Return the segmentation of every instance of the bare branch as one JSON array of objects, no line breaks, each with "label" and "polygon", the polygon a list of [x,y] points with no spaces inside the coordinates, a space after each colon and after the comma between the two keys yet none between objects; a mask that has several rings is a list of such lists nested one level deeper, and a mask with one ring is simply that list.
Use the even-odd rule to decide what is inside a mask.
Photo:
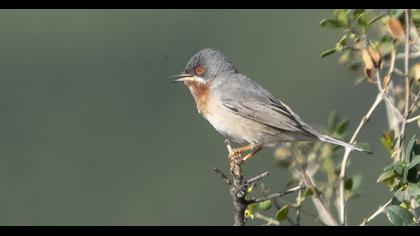
[{"label": "bare branch", "polygon": [[[340,176],[339,199],[339,205],[340,221],[342,225],[346,225],[346,219],[345,196],[345,189],[346,169],[348,160],[350,153],[352,150],[346,147],[341,167]],[[383,96],[383,92],[382,92],[377,95],[377,96],[374,102],[367,113],[361,120],[352,137],[350,141],[351,144],[353,144],[357,138],[360,132],[369,120],[375,110],[378,106],[382,100]],[[380,83],[380,81],[377,82]]]},{"label": "bare branch", "polygon": [[299,190],[297,199],[296,208],[296,221],[295,225],[297,226],[300,226],[301,214],[301,206],[303,201],[302,197],[303,193],[302,190]]},{"label": "bare branch", "polygon": [[[388,123],[389,128],[394,131],[397,138],[400,134],[400,126],[401,120],[403,116],[400,111],[395,104],[393,96],[389,97],[386,93],[389,91],[393,91],[394,88],[392,80],[395,74],[402,76],[405,76],[403,72],[399,71],[395,66],[396,56],[397,51],[396,50],[395,44],[393,44],[393,48],[391,52],[391,56],[390,60],[389,67],[387,74],[389,80],[387,84],[384,84],[385,89],[382,89],[381,83],[378,81],[382,80],[380,78],[379,71],[376,72],[377,85],[379,92],[384,93],[385,104],[386,112]],[[381,90],[387,90],[385,92]]]},{"label": "bare branch", "polygon": [[314,176],[315,172],[310,172],[307,167],[303,169],[303,163],[297,158],[295,158],[297,166],[296,165],[296,170],[298,174],[302,176],[302,179],[306,185],[310,188],[311,188],[314,193],[311,199],[318,214],[320,220],[323,224],[333,226],[337,226],[337,223],[335,219],[328,208],[323,201],[323,200],[317,189],[318,189],[315,181],[313,178],[313,174]]},{"label": "bare branch", "polygon": [[234,210],[234,226],[244,226],[246,222],[245,215],[245,211],[248,205],[248,204],[245,198],[246,194],[246,190],[243,185],[243,176],[241,168],[240,163],[234,159],[242,159],[240,155],[238,156],[234,156],[232,152],[232,148],[229,141],[226,138],[225,142],[227,149],[229,153],[230,163],[230,172],[232,176],[233,180],[233,184],[230,185],[230,194],[233,200]]},{"label": "bare branch", "polygon": [[232,184],[229,178],[218,168],[213,168],[214,171],[223,179],[226,184],[230,186]]},{"label": "bare branch", "polygon": [[[417,51],[417,52],[409,54],[409,58],[414,59],[419,58],[420,56],[420,51]],[[405,53],[400,53],[396,56],[398,59],[402,59],[405,58],[406,53],[405,55]]]},{"label": "bare branch", "polygon": [[263,220],[267,222],[266,226],[267,225],[275,225],[279,226],[280,224],[280,222],[274,219],[263,215],[257,212],[256,214],[255,212],[255,218]]},{"label": "bare branch", "polygon": [[420,119],[420,115],[416,116],[406,120],[406,123],[409,123],[414,122]]},{"label": "bare branch", "polygon": [[[389,106],[398,117],[398,119],[404,118],[403,117],[403,116],[399,110],[394,103],[387,95],[387,90],[386,88],[382,88],[381,83],[380,74],[379,76],[379,71],[376,71],[376,82],[378,90],[387,104],[385,105]],[[391,69],[394,67],[389,67],[391,68],[390,70],[391,72],[387,74],[389,75],[393,73],[392,72]],[[391,81],[392,77],[389,77],[389,84]]]},{"label": "bare branch", "polygon": [[257,182],[258,181],[272,173],[268,172],[270,171],[267,171],[254,177],[250,179],[246,180],[244,184],[246,185],[250,185]]},{"label": "bare branch", "polygon": [[[404,137],[405,139],[406,124],[407,124],[405,119],[407,118],[409,114],[410,98],[410,87],[409,80],[408,76],[406,76],[405,77],[405,98],[404,115],[404,119],[402,119],[401,130],[400,137],[399,135],[398,142],[398,158],[400,159],[402,158]],[[406,31],[405,40],[405,50],[404,55],[405,53],[404,62],[404,73],[407,75],[409,74],[409,53],[410,43],[409,41],[410,37],[411,13],[409,9],[406,9],[405,12]]]},{"label": "bare branch", "polygon": [[409,109],[408,114],[410,114],[412,112],[418,101],[420,96],[420,89],[415,96],[413,100],[413,102],[410,108]]},{"label": "bare branch", "polygon": [[244,226],[246,223],[245,211],[249,204],[256,203],[276,197],[280,197],[298,190],[304,187],[298,185],[299,189],[290,189],[282,194],[277,193],[271,195],[266,198],[261,198],[254,200],[250,200],[246,199],[246,197],[249,187],[256,182],[269,175],[271,173],[267,171],[243,182],[243,175],[241,167],[243,161],[240,153],[234,153],[229,141],[225,139],[225,143],[229,154],[230,173],[232,177],[232,180],[227,177],[220,169],[214,167],[214,170],[224,181],[229,187],[229,191],[233,201],[234,225],[237,226]]},{"label": "bare branch", "polygon": [[317,210],[319,218],[324,224],[332,226],[337,226],[337,223],[333,216],[322,200],[320,195],[317,189],[316,184],[313,178],[304,171],[303,170],[304,179],[306,184],[313,190],[314,194],[312,198],[311,198],[315,208]]},{"label": "bare branch", "polygon": [[361,226],[365,226],[371,221],[384,211],[388,205],[390,205],[392,201],[392,199],[390,199],[390,200],[386,202],[383,206],[379,207],[379,209],[372,214],[372,215],[365,219],[363,221],[360,225]]},{"label": "bare branch", "polygon": [[249,204],[262,202],[264,201],[273,199],[278,198],[280,198],[286,195],[306,188],[306,185],[302,184],[301,184],[297,186],[282,192],[279,192],[271,194],[265,197],[257,198],[248,200]]}]

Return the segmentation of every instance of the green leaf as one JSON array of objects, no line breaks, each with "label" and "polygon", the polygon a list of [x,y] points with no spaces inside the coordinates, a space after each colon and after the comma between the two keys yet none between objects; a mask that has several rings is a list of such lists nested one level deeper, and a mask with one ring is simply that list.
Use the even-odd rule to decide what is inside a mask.
[{"label": "green leaf", "polygon": [[373,24],[380,19],[385,16],[386,16],[386,14],[382,14],[382,15],[377,16],[370,21],[369,20],[368,26],[372,25]]},{"label": "green leaf", "polygon": [[326,173],[334,173],[335,165],[333,160],[329,157],[326,157],[321,160],[321,165],[323,169]]},{"label": "green leaf", "polygon": [[408,171],[409,170],[407,166],[404,166],[403,169],[403,184],[407,183]]},{"label": "green leaf", "polygon": [[420,155],[420,139],[416,139],[416,143],[415,141],[414,145],[412,152],[413,150],[413,156],[418,155]]},{"label": "green leaf", "polygon": [[398,18],[404,13],[404,9],[396,9],[392,15],[396,18]]},{"label": "green leaf", "polygon": [[280,208],[277,212],[275,216],[278,221],[282,221],[286,219],[287,219],[289,209],[289,205],[287,205],[283,206],[281,209]]},{"label": "green leaf", "polygon": [[348,200],[351,200],[360,198],[362,195],[361,193],[351,193],[351,194],[348,198]]},{"label": "green leaf", "polygon": [[355,11],[353,13],[353,20],[357,20],[361,15],[365,14],[365,9],[355,9]]},{"label": "green leaf", "polygon": [[351,177],[352,179],[352,188],[350,189],[354,190],[358,189],[360,186],[362,182],[363,178],[364,177],[360,174],[356,174],[358,175],[355,175]]},{"label": "green leaf", "polygon": [[343,47],[347,46],[347,35],[344,35],[339,41],[338,43]]},{"label": "green leaf", "polygon": [[382,55],[384,56],[388,54],[393,50],[394,46],[393,40],[392,39],[389,35],[385,35],[381,40],[378,47],[378,52]]},{"label": "green leaf", "polygon": [[[362,65],[360,62],[354,61],[348,64],[350,65],[347,66],[347,70],[348,69],[352,71],[357,71],[361,69]],[[360,77],[356,80],[355,85],[359,85],[362,82],[367,80],[368,79],[364,76],[363,76],[361,77]]]},{"label": "green leaf", "polygon": [[324,58],[325,57],[333,54],[339,50],[336,48],[332,48],[330,49],[329,49],[321,53],[320,58]]},{"label": "green leaf", "polygon": [[392,169],[394,165],[392,164],[387,165],[386,168],[385,166],[383,170],[385,171],[390,170]]},{"label": "green leaf", "polygon": [[405,190],[402,190],[401,188],[397,190],[393,195],[393,197],[399,201],[399,202],[403,202],[405,197]]},{"label": "green leaf", "polygon": [[396,205],[392,205],[388,207],[387,206],[386,213],[387,217],[390,222],[395,225],[402,226],[408,225],[412,223],[413,223],[413,216],[411,212],[409,211],[408,210]]},{"label": "green leaf", "polygon": [[339,120],[339,119],[338,115],[336,111],[332,111],[329,116],[328,118],[327,125],[330,133],[333,133],[336,127]]},{"label": "green leaf", "polygon": [[351,178],[347,178],[349,179],[346,179],[345,184],[345,189],[347,190],[351,190],[353,184],[353,180]]},{"label": "green leaf", "polygon": [[252,184],[249,188],[248,186],[247,192],[250,193],[254,190],[254,184]]},{"label": "green leaf", "polygon": [[350,121],[347,117],[346,119],[343,119],[337,126],[336,130],[337,134],[341,135],[344,134],[348,127],[350,123]]},{"label": "green leaf", "polygon": [[267,210],[271,208],[272,204],[271,200],[265,200],[267,201],[259,202],[258,204],[258,208],[262,210]]},{"label": "green leaf", "polygon": [[413,9],[412,12],[412,17],[413,23],[414,23],[416,27],[420,27],[420,9]]},{"label": "green leaf", "polygon": [[304,197],[306,198],[313,195],[313,191],[312,188],[307,188],[304,193],[303,196]]},{"label": "green leaf", "polygon": [[254,219],[255,215],[254,216],[255,212],[255,208],[257,207],[257,204],[255,203],[251,204],[249,204],[246,209],[244,215],[245,213],[245,217],[248,218]]},{"label": "green leaf", "polygon": [[383,132],[382,136],[380,140],[383,145],[390,154],[393,152],[394,143],[394,139],[395,133],[394,135],[394,130],[389,130],[391,131],[387,131]]},{"label": "green leaf", "polygon": [[408,167],[408,169],[410,169],[417,166],[420,162],[420,155],[417,155],[413,157],[411,162]]},{"label": "green leaf", "polygon": [[416,137],[416,135],[413,135],[410,139],[406,147],[405,152],[405,160],[411,162],[411,158],[413,154],[413,149],[415,145]]},{"label": "green leaf", "polygon": [[420,196],[420,187],[419,185],[420,183],[415,184],[411,183],[409,183],[407,188],[406,191],[412,196]]},{"label": "green leaf", "polygon": [[339,28],[343,26],[338,20],[330,19],[325,19],[321,21],[320,24],[321,27],[332,28]]},{"label": "green leaf", "polygon": [[368,25],[367,19],[367,15],[365,14],[361,14],[357,19],[358,26],[361,27],[363,31],[366,30],[366,29]]},{"label": "green leaf", "polygon": [[394,164],[394,171],[397,175],[401,176],[403,175],[404,167],[404,166],[401,161],[396,161]]},{"label": "green leaf", "polygon": [[379,182],[377,183],[382,182],[390,178],[394,177],[395,174],[393,170],[391,169],[389,170],[388,170],[384,172],[378,177],[377,182]]},{"label": "green leaf", "polygon": [[335,15],[338,22],[343,26],[348,26],[349,24],[348,14],[347,9],[337,9],[334,11],[334,15]]},{"label": "green leaf", "polygon": [[351,55],[351,50],[350,50],[347,48],[345,48],[340,54],[340,56],[338,62],[341,64],[345,64],[350,61],[352,54]]},{"label": "green leaf", "polygon": [[358,143],[357,147],[358,146],[364,150],[366,152],[370,154],[373,154],[373,152],[371,148],[371,144],[369,143]]}]

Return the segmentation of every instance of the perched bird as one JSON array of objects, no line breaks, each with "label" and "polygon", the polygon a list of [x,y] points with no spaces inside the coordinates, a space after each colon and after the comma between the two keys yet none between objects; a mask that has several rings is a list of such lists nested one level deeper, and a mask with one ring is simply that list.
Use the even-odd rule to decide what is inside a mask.
[{"label": "perched bird", "polygon": [[284,142],[305,141],[314,141],[318,140],[342,146],[354,150],[365,151],[361,148],[336,139],[319,132],[307,124],[288,106],[276,98],[267,90],[253,80],[240,73],[234,65],[219,51],[207,48],[199,51],[190,59],[182,73],[171,77],[176,78],[173,82],[183,82],[189,89],[195,101],[198,112],[222,135],[238,143],[247,145],[233,150],[234,153],[241,153],[245,151],[252,151],[243,158],[243,161],[253,156],[264,147],[274,147]]}]

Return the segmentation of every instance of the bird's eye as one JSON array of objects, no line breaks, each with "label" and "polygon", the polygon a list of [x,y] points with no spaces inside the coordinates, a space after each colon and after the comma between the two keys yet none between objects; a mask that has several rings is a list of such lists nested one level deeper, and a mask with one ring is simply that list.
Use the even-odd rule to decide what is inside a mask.
[{"label": "bird's eye", "polygon": [[201,66],[197,66],[199,67],[196,67],[195,71],[197,75],[201,75],[205,72],[205,68]]}]

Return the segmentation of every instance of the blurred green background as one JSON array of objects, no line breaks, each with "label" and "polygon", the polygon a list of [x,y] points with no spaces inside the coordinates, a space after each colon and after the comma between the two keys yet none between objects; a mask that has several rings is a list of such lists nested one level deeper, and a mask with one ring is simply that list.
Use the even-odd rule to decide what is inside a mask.
[{"label": "blurred green background", "polygon": [[[322,51],[334,46],[340,32],[319,28],[319,21],[331,14],[332,10],[0,10],[0,17],[0,169],[0,225],[232,225],[232,206],[226,185],[214,174],[212,167],[227,169],[226,151],[222,138],[197,112],[189,91],[181,84],[173,84],[167,77],[181,71],[191,56],[204,47],[217,48],[227,55],[241,72],[253,78],[294,109],[304,120],[318,128],[325,126],[329,114],[333,109],[344,117],[351,118],[351,132],[375,98],[375,88],[366,84],[355,87],[354,82],[358,75],[352,74],[339,64],[335,55],[322,60],[318,57]],[[375,182],[382,169],[390,161],[380,144],[379,137],[386,125],[384,110],[382,106],[360,136],[360,141],[371,143],[375,154],[369,158],[364,154],[353,153],[349,174],[363,173],[364,178],[361,188],[363,196],[349,202],[349,224],[356,224],[391,197],[385,186]],[[283,189],[290,175],[288,171],[274,166],[273,150],[267,149],[245,166],[245,174],[249,177],[267,170],[273,173],[264,182],[275,191]],[[383,215],[374,220],[372,224],[387,224],[387,218]],[[303,215],[303,224],[317,224]],[[313,211],[310,200],[304,205],[309,211]],[[251,224],[260,224],[264,222],[256,221]]]}]

